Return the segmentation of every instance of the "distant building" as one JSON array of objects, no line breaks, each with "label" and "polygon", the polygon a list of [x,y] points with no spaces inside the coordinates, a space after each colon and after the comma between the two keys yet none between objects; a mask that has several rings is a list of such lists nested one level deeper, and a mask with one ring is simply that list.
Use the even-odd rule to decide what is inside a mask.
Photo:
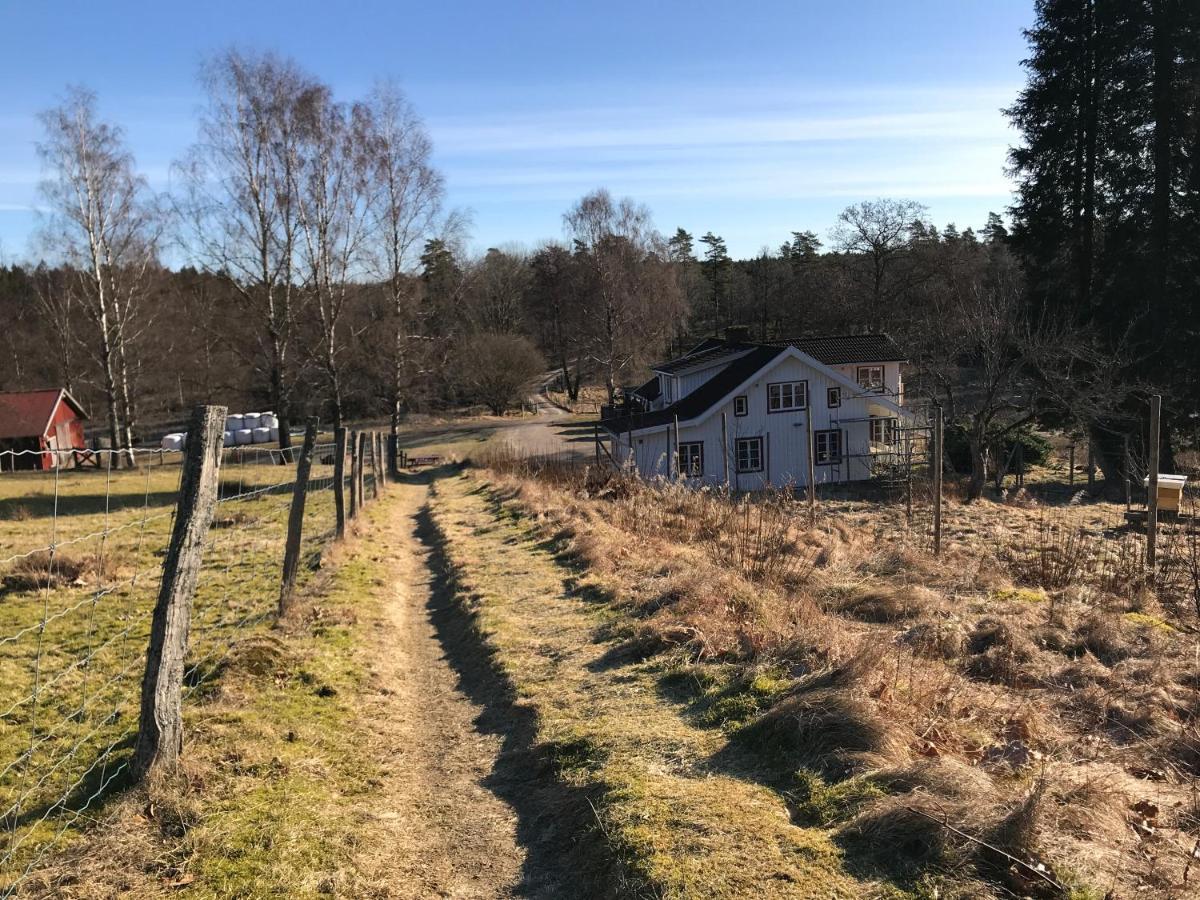
[{"label": "distant building", "polygon": [[730,329],[725,338],[706,339],[682,357],[653,366],[654,378],[626,394],[621,406],[604,408],[599,426],[615,463],[633,468],[644,476],[666,476],[697,484],[729,484],[734,490],[758,490],[771,486],[807,486],[811,451],[813,477],[817,484],[867,480],[897,466],[905,453],[902,434],[913,418],[905,407],[901,366],[905,355],[888,336],[880,334],[845,335],[764,342],[750,342],[746,329]]},{"label": "distant building", "polygon": [[0,392],[0,470],[26,469],[31,470],[51,470],[57,467],[68,468],[75,466],[86,449],[83,424],[88,418],[84,409],[64,388],[18,392]]}]

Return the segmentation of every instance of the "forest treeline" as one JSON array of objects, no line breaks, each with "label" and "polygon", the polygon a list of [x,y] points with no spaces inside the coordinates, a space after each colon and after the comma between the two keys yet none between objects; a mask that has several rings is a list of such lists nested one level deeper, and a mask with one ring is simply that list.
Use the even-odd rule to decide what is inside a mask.
[{"label": "forest treeline", "polygon": [[276,410],[282,420],[315,413],[330,421],[385,415],[397,426],[409,412],[478,403],[500,413],[545,374],[574,394],[585,381],[604,384],[611,394],[645,376],[648,363],[737,324],[759,339],[877,330],[890,332],[911,355],[910,398],[936,399],[972,449],[972,493],[982,489],[985,457],[1030,422],[1093,434],[1105,472],[1119,471],[1123,436],[1139,432],[1145,393],[1163,392],[1169,435],[1188,440],[1198,413],[1196,336],[1200,335],[1200,6],[1180,0],[1040,0],[1028,38],[1027,83],[1006,113],[1021,135],[1008,160],[1017,189],[1011,209],[991,213],[980,231],[936,223],[912,200],[880,198],[853,204],[819,232],[807,222],[750,258],[732,258],[719,232],[660,231],[640,203],[598,189],[563,209],[562,238],[536,247],[505,246],[467,254],[468,221],[445,206],[443,176],[433,167],[430,137],[401,92],[385,82],[363,98],[346,100],[291,60],[230,52],[211,59],[201,74],[206,97],[194,147],[177,163],[172,196],[152,196],[115,124],[99,119],[95,97],[79,89],[43,117],[47,221],[32,261],[0,269],[5,348],[0,389],[64,384],[84,400],[116,446],[129,445],[198,401]]}]

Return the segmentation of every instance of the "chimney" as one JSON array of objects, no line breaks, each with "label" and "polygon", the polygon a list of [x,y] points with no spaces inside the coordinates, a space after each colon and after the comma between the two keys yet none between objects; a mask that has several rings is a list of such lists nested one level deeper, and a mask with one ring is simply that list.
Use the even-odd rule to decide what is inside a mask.
[{"label": "chimney", "polygon": [[748,343],[750,340],[750,326],[740,325],[736,326],[730,326],[725,329],[725,340],[729,343]]}]

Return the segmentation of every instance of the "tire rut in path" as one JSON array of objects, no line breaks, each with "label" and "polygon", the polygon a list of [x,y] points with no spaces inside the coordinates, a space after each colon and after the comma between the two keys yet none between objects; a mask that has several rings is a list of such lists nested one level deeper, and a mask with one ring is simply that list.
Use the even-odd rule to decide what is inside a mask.
[{"label": "tire rut in path", "polygon": [[426,484],[395,484],[387,516],[372,535],[391,582],[382,586],[382,614],[372,630],[374,697],[369,710],[385,774],[372,810],[363,814],[377,833],[368,858],[359,862],[365,875],[381,896],[412,898],[569,897],[576,895],[571,869],[575,849],[576,804],[562,797],[552,772],[529,748],[534,726],[529,711],[512,704],[461,612],[456,608],[429,549],[422,510],[429,491]]}]

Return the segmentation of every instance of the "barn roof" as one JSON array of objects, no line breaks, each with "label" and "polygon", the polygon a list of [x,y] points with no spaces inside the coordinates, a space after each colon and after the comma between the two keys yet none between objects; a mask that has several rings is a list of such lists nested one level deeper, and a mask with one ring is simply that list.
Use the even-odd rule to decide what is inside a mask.
[{"label": "barn roof", "polygon": [[88,418],[82,406],[64,389],[45,389],[41,390],[18,392],[0,392],[0,439],[31,437],[40,437],[45,434],[60,400],[67,402],[82,419]]}]

